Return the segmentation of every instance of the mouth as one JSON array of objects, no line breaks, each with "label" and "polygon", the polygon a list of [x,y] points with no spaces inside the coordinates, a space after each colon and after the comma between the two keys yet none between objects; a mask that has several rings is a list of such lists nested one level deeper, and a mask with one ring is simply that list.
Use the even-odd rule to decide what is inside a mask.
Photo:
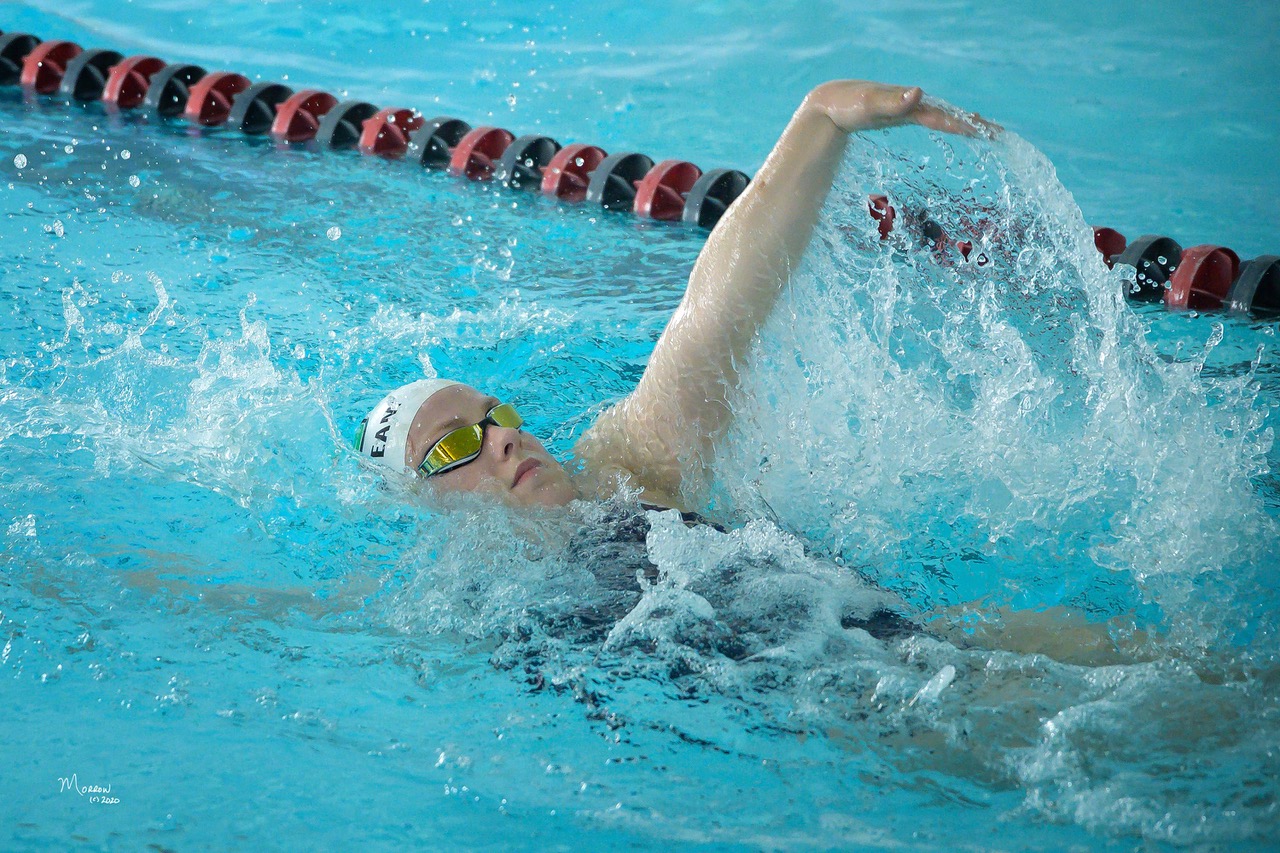
[{"label": "mouth", "polygon": [[536,459],[531,458],[520,464],[516,471],[511,488],[513,489],[532,476],[534,472],[542,467],[542,463]]}]

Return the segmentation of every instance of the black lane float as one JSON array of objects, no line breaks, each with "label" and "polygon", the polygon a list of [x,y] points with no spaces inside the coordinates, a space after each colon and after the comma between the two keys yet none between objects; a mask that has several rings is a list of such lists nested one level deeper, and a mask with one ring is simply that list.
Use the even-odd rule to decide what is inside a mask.
[{"label": "black lane float", "polygon": [[[365,155],[404,160],[475,181],[493,180],[514,191],[532,191],[570,203],[588,203],[658,221],[681,221],[711,230],[751,180],[740,170],[721,168],[704,172],[692,162],[670,159],[656,163],[641,152],[610,153],[597,146],[578,143],[565,146],[545,135],[517,136],[503,127],[473,126],[449,115],[426,119],[418,111],[399,107],[382,108],[364,101],[342,101],[328,92],[268,82],[254,84],[243,74],[226,71],[209,73],[199,65],[166,62],[149,54],[126,57],[111,49],[88,49],[66,40],[43,41],[32,34],[0,32],[0,85],[20,85],[29,98],[56,98],[79,103],[99,102],[108,113],[135,111],[163,120],[182,120],[204,127],[229,126],[248,136],[269,135],[280,143],[309,145],[325,149],[354,149]],[[1228,247],[1205,244],[1184,249],[1170,237],[1148,234],[1130,243],[1114,228],[1094,227],[1094,243],[1109,268],[1117,263],[1135,270],[1129,297],[1143,301],[1160,301],[1174,309],[1230,311],[1258,315],[1280,315],[1280,255],[1264,255],[1244,262]],[[882,239],[888,239],[897,227],[937,253],[955,253],[963,263],[986,264],[985,254],[973,255],[973,241],[952,237],[923,211],[901,216],[885,195],[872,195],[867,204]]]}]

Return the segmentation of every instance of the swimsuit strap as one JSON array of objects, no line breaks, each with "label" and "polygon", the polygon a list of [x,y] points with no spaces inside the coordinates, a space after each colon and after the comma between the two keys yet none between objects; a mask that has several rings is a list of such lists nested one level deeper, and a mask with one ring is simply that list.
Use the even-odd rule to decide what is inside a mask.
[{"label": "swimsuit strap", "polygon": [[[689,512],[681,510],[677,510],[680,514],[685,525],[690,527],[699,526],[709,526],[723,533],[728,532],[727,528],[717,523],[708,520],[696,512]],[[641,510],[663,512],[668,511],[674,508],[650,504],[640,502]]]}]

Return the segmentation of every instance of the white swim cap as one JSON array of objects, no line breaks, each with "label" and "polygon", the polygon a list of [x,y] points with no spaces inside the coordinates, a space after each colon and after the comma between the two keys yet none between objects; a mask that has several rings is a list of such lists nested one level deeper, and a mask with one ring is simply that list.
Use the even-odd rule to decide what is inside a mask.
[{"label": "white swim cap", "polygon": [[405,457],[407,438],[411,425],[422,404],[438,391],[451,386],[461,384],[453,380],[437,379],[426,379],[412,382],[391,392],[378,403],[360,425],[355,441],[355,447],[363,456],[400,472],[406,467]]}]

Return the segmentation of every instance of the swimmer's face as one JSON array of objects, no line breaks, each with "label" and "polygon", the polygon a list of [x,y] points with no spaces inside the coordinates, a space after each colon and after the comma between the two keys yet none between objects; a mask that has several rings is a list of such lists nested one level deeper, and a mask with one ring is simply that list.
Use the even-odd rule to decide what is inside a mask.
[{"label": "swimmer's face", "polygon": [[[456,468],[430,477],[429,481],[438,493],[466,492],[490,496],[514,506],[558,506],[566,504],[578,497],[566,471],[545,449],[538,440],[524,430],[502,427],[491,423],[485,426],[481,452],[477,458]],[[406,443],[406,465],[416,469],[434,444],[452,430],[481,422],[500,401],[467,386],[453,385],[434,393],[420,408],[411,424]]]}]

